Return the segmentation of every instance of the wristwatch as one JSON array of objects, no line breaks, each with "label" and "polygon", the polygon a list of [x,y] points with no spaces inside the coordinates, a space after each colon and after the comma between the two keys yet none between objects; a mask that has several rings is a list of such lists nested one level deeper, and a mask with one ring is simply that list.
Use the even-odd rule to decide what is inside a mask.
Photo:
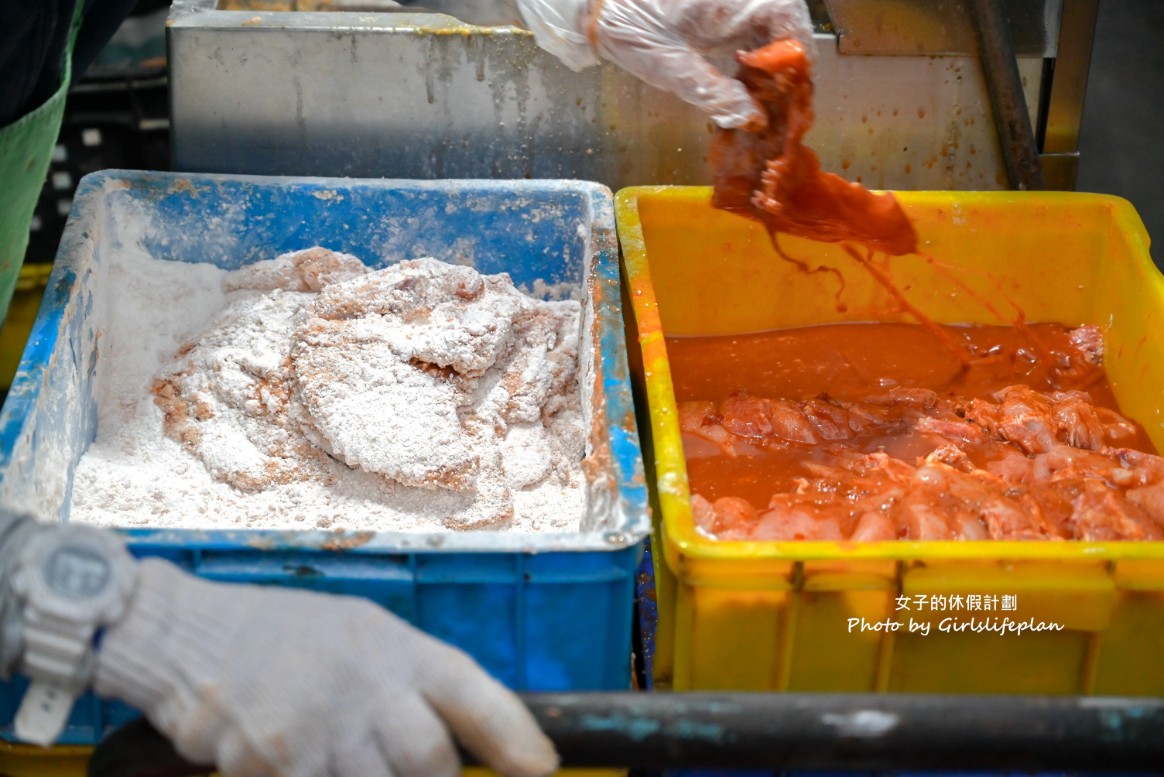
[{"label": "wristwatch", "polygon": [[19,670],[32,680],[15,718],[15,734],[21,740],[48,746],[60,735],[76,698],[88,687],[94,670],[94,637],[100,628],[121,619],[136,583],[136,563],[115,535],[91,526],[70,524],[34,534],[15,561],[10,588],[21,605],[23,651]]}]

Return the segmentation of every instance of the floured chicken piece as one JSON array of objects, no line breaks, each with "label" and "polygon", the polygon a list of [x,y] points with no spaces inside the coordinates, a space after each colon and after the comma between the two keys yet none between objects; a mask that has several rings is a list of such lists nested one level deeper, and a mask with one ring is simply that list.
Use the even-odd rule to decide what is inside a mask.
[{"label": "floured chicken piece", "polygon": [[407,486],[440,486],[456,490],[472,485],[479,462],[456,415],[460,399],[453,379],[421,369],[398,356],[384,340],[367,331],[361,339],[345,329],[374,329],[376,320],[355,319],[371,326],[318,329],[314,318],[308,326],[298,330],[292,361],[294,368],[294,402],[291,414],[303,435],[317,447],[354,468],[376,473]]},{"label": "floured chicken piece", "polygon": [[306,329],[331,323],[358,338],[372,338],[383,342],[404,359],[453,370],[460,377],[478,377],[495,364],[512,345],[515,316],[533,300],[517,292],[507,275],[483,276],[470,267],[451,265],[429,259],[402,262],[388,269],[324,288],[310,312],[314,320]]},{"label": "floured chicken piece", "polygon": [[507,275],[483,276],[472,269],[428,259],[408,260],[374,272],[354,258],[315,247],[234,272],[228,285],[237,297],[196,343],[185,347],[153,386],[157,404],[164,412],[166,434],[197,456],[216,479],[252,493],[291,483],[314,481],[329,485],[354,477],[376,499],[415,501],[400,490],[445,492],[428,500],[431,505],[448,504],[443,523],[450,528],[502,526],[514,516],[516,493],[545,485],[578,487],[585,447],[577,382],[580,305],[577,301],[544,302],[519,293]]},{"label": "floured chicken piece", "polygon": [[331,251],[319,246],[284,255],[272,261],[258,262],[236,270],[229,276],[224,285],[227,291],[246,289],[260,291],[278,291],[318,292],[329,284],[360,276],[368,272],[368,267],[356,257]]},{"label": "floured chicken piece", "polygon": [[712,456],[729,456],[742,464],[774,456],[794,457],[801,474],[778,488],[760,510],[745,498],[692,496],[693,516],[700,531],[721,539],[784,540],[1037,540],[1164,540],[1164,458],[1125,447],[1137,436],[1137,426],[1110,409],[1094,406],[1084,391],[1038,391],[1016,384],[983,399],[945,398],[930,390],[895,388],[854,403],[825,397],[794,401],[735,395],[719,403],[696,401],[679,404],[680,425],[689,462]]},{"label": "floured chicken piece", "polygon": [[856,183],[822,171],[816,153],[801,142],[813,122],[811,66],[803,44],[792,39],[777,41],[760,49],[736,55],[741,67],[737,77],[766,112],[766,128],[716,129],[712,143],[713,205],[759,219],[773,234],[781,232],[827,242],[850,241],[893,255],[913,253],[918,248],[914,228],[891,193],[876,195]]},{"label": "floured chicken piece", "polygon": [[310,444],[287,423],[291,341],[286,335],[309,296],[293,292],[279,292],[266,297],[237,300],[219,315],[217,323],[198,340],[178,353],[175,366],[154,380],[155,401],[164,414],[164,432],[199,457],[213,477],[242,490],[254,490],[311,476],[322,477],[331,468],[326,454]]}]

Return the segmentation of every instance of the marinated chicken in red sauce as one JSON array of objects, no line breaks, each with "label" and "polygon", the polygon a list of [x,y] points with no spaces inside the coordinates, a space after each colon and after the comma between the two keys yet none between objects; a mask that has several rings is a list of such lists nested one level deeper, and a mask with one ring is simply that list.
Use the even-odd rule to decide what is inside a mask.
[{"label": "marinated chicken in red sauce", "polygon": [[[1102,368],[1102,334],[1096,327],[947,327],[967,347],[969,365],[951,370],[927,333],[917,325],[853,324],[805,328],[745,337],[678,339],[668,341],[696,524],[700,532],[724,540],[1164,540],[1164,458],[1157,456],[1142,428],[1120,414]],[[736,382],[739,368],[724,367],[742,360],[752,368],[752,381]]]}]

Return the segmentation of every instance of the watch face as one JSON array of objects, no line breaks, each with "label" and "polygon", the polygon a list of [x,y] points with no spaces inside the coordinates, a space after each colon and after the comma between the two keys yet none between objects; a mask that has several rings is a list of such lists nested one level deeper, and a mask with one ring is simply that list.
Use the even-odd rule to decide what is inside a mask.
[{"label": "watch face", "polygon": [[43,569],[45,582],[54,593],[72,600],[92,598],[104,592],[108,585],[112,572],[109,561],[94,548],[74,545],[55,548],[45,561]]},{"label": "watch face", "polygon": [[109,624],[122,615],[136,580],[135,562],[117,537],[94,527],[69,525],[38,533],[30,539],[11,577],[12,589],[25,605],[25,616],[30,619],[53,618],[69,624]]}]

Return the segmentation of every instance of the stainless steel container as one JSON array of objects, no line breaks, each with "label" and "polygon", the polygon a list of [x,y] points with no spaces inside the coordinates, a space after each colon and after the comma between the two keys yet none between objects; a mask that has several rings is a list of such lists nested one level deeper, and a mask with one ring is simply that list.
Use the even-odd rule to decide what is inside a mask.
[{"label": "stainless steel container", "polygon": [[[242,173],[415,178],[491,177],[588,179],[611,185],[707,183],[710,124],[700,112],[607,64],[576,74],[539,49],[529,33],[514,27],[477,27],[440,14],[275,10],[270,8],[331,7],[335,5],[271,0],[228,0],[231,10],[219,10],[217,0],[175,0],[168,23],[174,163],[179,170]],[[828,0],[818,36],[816,122],[809,139],[827,168],[873,187],[902,189],[1003,188],[1006,182],[981,72],[958,0]],[[1044,125],[1052,91],[1048,64],[1055,61],[1066,0],[1012,0],[1012,21],[1027,100],[1036,126]],[[1062,187],[1074,184],[1070,158],[1064,174],[1050,176]]]}]

